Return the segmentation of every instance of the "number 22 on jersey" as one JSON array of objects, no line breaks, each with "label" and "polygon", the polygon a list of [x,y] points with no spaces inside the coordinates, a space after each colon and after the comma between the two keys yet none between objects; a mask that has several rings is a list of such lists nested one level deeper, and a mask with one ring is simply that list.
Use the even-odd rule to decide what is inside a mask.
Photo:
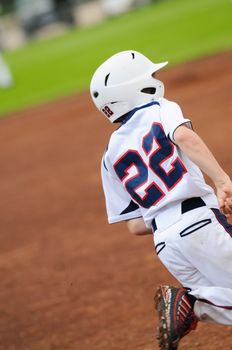
[{"label": "number 22 on jersey", "polygon": [[[142,147],[144,154],[140,154],[137,150],[133,150],[129,149],[114,165],[114,168],[117,175],[122,182],[126,179],[124,186],[134,200],[140,205],[145,208],[149,208],[159,202],[165,195],[165,194],[155,181],[156,177],[154,176],[152,181],[149,184],[148,175],[149,168],[161,180],[168,192],[171,191],[182,178],[187,171],[179,157],[173,157],[174,151],[174,146],[166,135],[162,126],[160,123],[153,123],[151,129],[142,139]],[[171,167],[169,171],[166,171],[162,165],[162,164],[167,161],[172,157]],[[129,171],[132,167],[136,167],[136,174],[130,176]],[[145,194],[142,196],[138,194],[138,190],[143,186]],[[154,141],[158,147],[152,152]]]}]

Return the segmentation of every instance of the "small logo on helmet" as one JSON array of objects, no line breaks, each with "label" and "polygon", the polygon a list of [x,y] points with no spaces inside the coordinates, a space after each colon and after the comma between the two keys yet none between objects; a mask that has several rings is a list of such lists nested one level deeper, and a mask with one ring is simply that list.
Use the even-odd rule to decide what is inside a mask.
[{"label": "small logo on helmet", "polygon": [[106,117],[110,118],[114,113],[108,106],[105,106],[102,110],[102,111],[106,116]]}]

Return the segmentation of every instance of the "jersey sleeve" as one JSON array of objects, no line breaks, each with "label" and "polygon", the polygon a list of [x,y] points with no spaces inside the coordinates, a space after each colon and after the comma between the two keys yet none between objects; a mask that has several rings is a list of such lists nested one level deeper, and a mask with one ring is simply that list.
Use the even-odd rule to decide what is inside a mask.
[{"label": "jersey sleeve", "polygon": [[176,129],[180,126],[184,124],[188,127],[192,129],[192,124],[190,120],[186,118],[184,118],[182,111],[180,107],[177,103],[171,101],[165,100],[165,101],[162,107],[161,114],[161,118],[162,124],[165,130],[166,135],[168,136],[171,141],[175,144],[174,133]]},{"label": "jersey sleeve", "polygon": [[106,155],[104,155],[101,165],[101,170],[102,182],[105,198],[108,221],[110,224],[131,219],[143,216],[142,215],[138,204],[133,201],[124,187],[117,177],[114,171],[109,162]]}]

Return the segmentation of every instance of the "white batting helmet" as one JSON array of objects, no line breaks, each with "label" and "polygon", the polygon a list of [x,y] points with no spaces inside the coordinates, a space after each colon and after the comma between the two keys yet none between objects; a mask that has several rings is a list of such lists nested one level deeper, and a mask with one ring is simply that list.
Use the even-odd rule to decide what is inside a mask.
[{"label": "white batting helmet", "polygon": [[155,64],[142,54],[136,51],[130,50],[117,53],[104,62],[95,72],[91,80],[90,89],[91,96],[95,105],[111,122],[115,122],[119,118],[138,106],[157,100],[164,96],[164,86],[162,82],[154,78],[154,73],[169,63],[166,62]]}]

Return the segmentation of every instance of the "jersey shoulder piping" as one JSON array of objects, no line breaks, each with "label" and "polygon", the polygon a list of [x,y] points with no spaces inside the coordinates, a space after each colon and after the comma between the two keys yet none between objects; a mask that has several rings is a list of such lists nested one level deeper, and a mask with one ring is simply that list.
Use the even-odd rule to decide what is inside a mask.
[{"label": "jersey shoulder piping", "polygon": [[149,103],[135,108],[129,112],[128,112],[127,116],[123,121],[119,128],[118,129],[123,125],[130,120],[133,115],[139,110],[149,107],[153,105],[159,105],[160,107],[160,103],[156,101],[154,101]]}]

